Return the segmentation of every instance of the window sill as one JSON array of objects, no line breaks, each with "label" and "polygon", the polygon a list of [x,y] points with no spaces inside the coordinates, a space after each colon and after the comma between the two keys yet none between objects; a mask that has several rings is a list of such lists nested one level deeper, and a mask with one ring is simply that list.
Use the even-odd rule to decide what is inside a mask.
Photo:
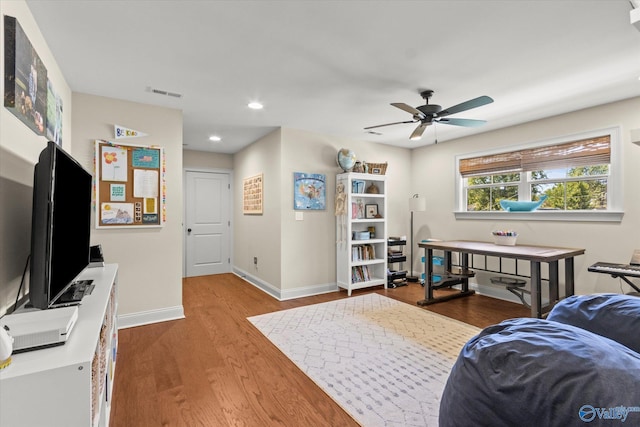
[{"label": "window sill", "polygon": [[531,212],[508,212],[504,211],[482,212],[454,212],[456,220],[515,220],[538,221],[569,221],[574,222],[578,221],[599,222],[621,222],[624,212],[620,211],[562,211],[539,210]]}]

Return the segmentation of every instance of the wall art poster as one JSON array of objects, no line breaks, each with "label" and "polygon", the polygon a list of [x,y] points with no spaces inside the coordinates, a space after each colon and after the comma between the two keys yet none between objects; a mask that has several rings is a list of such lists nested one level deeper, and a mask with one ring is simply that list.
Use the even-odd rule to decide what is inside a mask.
[{"label": "wall art poster", "polygon": [[315,174],[294,172],[294,210],[324,210],[326,207],[326,176],[323,174]]},{"label": "wall art poster", "polygon": [[117,147],[107,146],[101,146],[101,181],[120,181],[127,182],[128,153],[126,149]]},{"label": "wall art poster", "polygon": [[16,18],[5,15],[4,20],[4,54],[5,73],[4,106],[38,135],[44,135],[47,116],[47,70]]},{"label": "wall art poster", "polygon": [[254,176],[243,179],[243,214],[263,214],[263,174],[259,174]]},{"label": "wall art poster", "polygon": [[102,203],[101,208],[101,222],[104,224],[132,224],[134,215],[134,203]]}]

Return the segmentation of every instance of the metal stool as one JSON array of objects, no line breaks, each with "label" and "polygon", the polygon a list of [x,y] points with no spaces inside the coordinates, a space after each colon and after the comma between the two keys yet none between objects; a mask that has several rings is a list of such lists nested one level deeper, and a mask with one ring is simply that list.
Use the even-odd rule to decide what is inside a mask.
[{"label": "metal stool", "polygon": [[513,278],[509,277],[492,277],[490,279],[493,284],[504,285],[506,286],[506,289],[518,297],[521,301],[524,306],[528,308],[531,308],[530,304],[525,301],[524,296],[525,294],[530,295],[530,290],[523,289],[526,283],[526,281],[522,279]]}]

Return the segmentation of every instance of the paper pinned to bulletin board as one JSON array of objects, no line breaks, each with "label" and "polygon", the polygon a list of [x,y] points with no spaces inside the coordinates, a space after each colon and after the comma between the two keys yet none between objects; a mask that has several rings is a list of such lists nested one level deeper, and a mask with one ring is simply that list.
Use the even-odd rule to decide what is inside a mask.
[{"label": "paper pinned to bulletin board", "polygon": [[166,220],[165,197],[165,174],[164,153],[162,147],[136,145],[112,142],[104,140],[96,140],[95,151],[95,162],[96,228],[158,227],[163,226]]}]

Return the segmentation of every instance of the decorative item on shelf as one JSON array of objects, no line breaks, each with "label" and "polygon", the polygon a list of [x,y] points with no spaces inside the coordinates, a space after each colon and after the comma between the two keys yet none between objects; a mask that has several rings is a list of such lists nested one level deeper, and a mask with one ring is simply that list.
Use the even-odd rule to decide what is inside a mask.
[{"label": "decorative item on shelf", "polygon": [[355,163],[352,171],[355,173],[364,173],[364,167],[362,163],[363,162],[357,161]]},{"label": "decorative item on shelf", "polygon": [[380,192],[379,188],[378,187],[375,183],[372,183],[366,188],[365,192],[369,194],[379,194]]},{"label": "decorative item on shelf", "polygon": [[498,245],[509,246],[515,246],[518,234],[514,231],[510,230],[500,230],[498,231],[493,231],[492,233],[494,241],[494,244]]},{"label": "decorative item on shelf", "polygon": [[373,218],[377,218],[379,214],[378,213],[378,205],[376,204],[366,204],[365,206],[366,218],[368,219]]},{"label": "decorative item on shelf", "polygon": [[338,165],[342,168],[344,172],[348,172],[352,170],[354,166],[356,161],[356,157],[355,153],[351,150],[346,148],[341,148],[337,154],[337,161]]},{"label": "decorative item on shelf", "polygon": [[368,226],[368,230],[370,234],[370,238],[372,239],[375,238],[375,230],[376,230],[374,226],[370,226],[369,228]]},{"label": "decorative item on shelf", "polygon": [[519,212],[528,212],[533,211],[540,207],[544,203],[547,198],[547,195],[541,195],[538,201],[523,201],[501,200],[500,203],[501,207],[506,211],[511,212],[521,211]]},{"label": "decorative item on shelf", "polygon": [[419,211],[426,211],[426,198],[420,196],[416,192],[409,200],[409,208],[411,213],[410,220],[410,224],[411,228],[410,230],[411,244],[409,253],[411,261],[410,265],[411,269],[406,279],[410,282],[416,282],[419,280],[417,276],[414,275],[413,266],[413,251],[414,245],[413,240],[414,236],[413,227],[414,212]]},{"label": "decorative item on shelf", "polygon": [[370,239],[370,235],[369,231],[353,231],[352,235],[352,239],[355,240],[368,240]]},{"label": "decorative item on shelf", "polygon": [[353,180],[352,183],[352,193],[364,193],[365,189],[365,186],[366,182],[362,180]]},{"label": "decorative item on shelf", "polygon": [[387,162],[383,163],[367,163],[368,169],[368,173],[373,174],[384,175],[386,174],[387,166]]}]

